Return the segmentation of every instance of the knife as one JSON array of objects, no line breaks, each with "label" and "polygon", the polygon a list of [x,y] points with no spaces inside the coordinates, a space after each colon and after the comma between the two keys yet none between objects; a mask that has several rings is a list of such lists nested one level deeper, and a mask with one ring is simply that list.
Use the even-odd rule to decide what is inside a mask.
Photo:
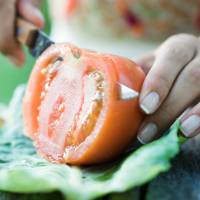
[{"label": "knife", "polygon": [[54,43],[47,35],[32,24],[19,17],[17,17],[16,24],[17,24],[16,31],[16,37],[18,41],[22,44],[27,46],[29,49],[32,56],[36,58],[42,54],[42,52],[46,50],[50,45],[54,44]]}]

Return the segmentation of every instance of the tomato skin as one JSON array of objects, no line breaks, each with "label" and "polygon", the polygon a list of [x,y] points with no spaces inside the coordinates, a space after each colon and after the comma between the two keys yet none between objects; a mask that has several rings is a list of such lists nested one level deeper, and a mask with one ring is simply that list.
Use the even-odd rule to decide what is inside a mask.
[{"label": "tomato skin", "polygon": [[[117,82],[125,85],[139,92],[145,76],[143,72],[134,62],[122,57],[111,55],[98,53],[80,49],[72,45],[66,44],[52,45],[38,60],[32,72],[24,99],[23,110],[24,121],[26,134],[35,141],[37,150],[41,155],[54,162],[59,162],[80,165],[100,163],[108,161],[114,158],[124,151],[131,143],[134,139],[138,129],[144,117],[139,108],[138,98],[130,100],[121,100],[119,96],[119,90]],[[76,69],[74,80],[72,78],[69,83],[79,80],[84,74],[94,70],[100,71],[103,75],[106,84],[104,89],[105,95],[100,112],[95,118],[95,125],[93,130],[86,136],[80,131],[81,137],[76,140],[76,145],[71,145],[66,143],[67,134],[66,125],[69,121],[68,110],[63,111],[66,117],[62,120],[64,125],[54,131],[57,133],[50,137],[48,134],[44,133],[48,125],[45,125],[44,114],[50,117],[48,113],[48,109],[52,109],[51,103],[41,104],[40,97],[45,80],[45,76],[41,74],[41,70],[59,56],[64,58],[64,63],[61,68],[65,65],[67,71],[62,71],[61,75],[56,75],[55,85],[57,80],[57,84],[60,76],[64,81],[66,73],[72,69]],[[63,93],[61,86],[55,93],[51,89],[45,98],[50,102],[55,97],[48,95],[49,94]],[[40,104],[42,108],[39,112],[37,108]],[[73,110],[79,106],[78,99],[76,105]],[[79,94],[71,96],[75,99]],[[70,117],[74,113],[70,111]],[[37,121],[38,116],[42,118]],[[75,86],[74,90],[80,86]],[[68,102],[67,98],[64,103]],[[70,106],[69,102],[66,107]],[[81,85],[80,81],[77,82]]]}]

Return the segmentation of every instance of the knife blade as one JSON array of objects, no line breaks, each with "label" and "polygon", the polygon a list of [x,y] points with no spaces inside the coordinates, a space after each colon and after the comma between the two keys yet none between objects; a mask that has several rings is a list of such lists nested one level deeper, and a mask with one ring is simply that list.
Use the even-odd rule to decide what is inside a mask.
[{"label": "knife blade", "polygon": [[133,89],[128,87],[128,86],[125,85],[118,82],[117,85],[118,83],[119,88],[120,100],[131,100],[137,98],[139,95],[139,93]]},{"label": "knife blade", "polygon": [[32,24],[19,17],[17,17],[16,24],[16,37],[18,41],[22,44],[26,45],[29,49],[32,56],[36,58],[42,54],[42,52],[46,50],[50,45],[54,44],[54,43],[47,35]]}]

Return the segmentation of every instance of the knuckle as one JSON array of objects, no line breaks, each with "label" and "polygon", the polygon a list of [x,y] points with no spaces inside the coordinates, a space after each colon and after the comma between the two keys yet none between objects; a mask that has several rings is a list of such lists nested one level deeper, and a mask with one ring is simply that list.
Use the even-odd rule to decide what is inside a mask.
[{"label": "knuckle", "polygon": [[184,60],[187,61],[191,59],[195,53],[197,48],[197,38],[194,36],[186,34],[180,34],[171,37],[165,41],[158,51],[160,54],[169,59],[180,61]]},{"label": "knuckle", "polygon": [[188,61],[189,60],[193,57],[194,51],[191,51],[191,49],[189,49],[185,46],[177,44],[169,44],[164,47],[166,48],[163,48],[163,55],[167,58],[171,60],[175,60],[180,61],[184,60]]},{"label": "knuckle", "polygon": [[195,44],[197,40],[197,37],[193,35],[189,34],[182,33],[175,35],[174,35],[168,38],[166,41],[167,42],[172,43],[170,42],[174,43],[175,41],[175,43],[180,42],[180,43],[185,42]]}]

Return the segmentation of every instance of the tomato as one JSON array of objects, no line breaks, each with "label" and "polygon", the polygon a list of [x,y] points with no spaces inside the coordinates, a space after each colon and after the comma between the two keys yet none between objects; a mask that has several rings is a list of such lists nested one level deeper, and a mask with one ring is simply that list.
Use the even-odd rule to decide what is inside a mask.
[{"label": "tomato", "polygon": [[144,79],[144,72],[134,62],[126,58],[112,55],[98,53],[81,49],[69,44],[57,44],[51,46],[40,56],[35,65],[31,74],[28,84],[23,103],[23,115],[26,135],[33,139],[37,149],[40,154],[51,161],[56,162],[81,165],[99,163],[111,160],[121,153],[128,147],[135,137],[139,126],[143,118],[143,115],[139,108],[138,98],[127,100],[120,99],[119,85],[116,83],[120,83],[139,92]]}]

